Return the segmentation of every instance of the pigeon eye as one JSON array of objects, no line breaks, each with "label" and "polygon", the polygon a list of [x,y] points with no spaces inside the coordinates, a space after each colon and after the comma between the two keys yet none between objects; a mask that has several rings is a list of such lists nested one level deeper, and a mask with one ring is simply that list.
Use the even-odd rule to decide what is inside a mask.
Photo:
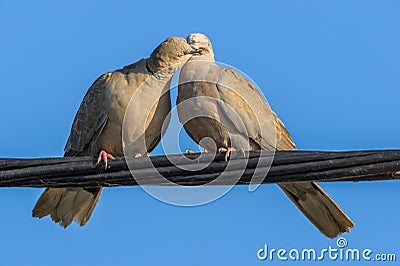
[{"label": "pigeon eye", "polygon": [[177,55],[180,57],[181,57],[185,54],[182,52]]}]

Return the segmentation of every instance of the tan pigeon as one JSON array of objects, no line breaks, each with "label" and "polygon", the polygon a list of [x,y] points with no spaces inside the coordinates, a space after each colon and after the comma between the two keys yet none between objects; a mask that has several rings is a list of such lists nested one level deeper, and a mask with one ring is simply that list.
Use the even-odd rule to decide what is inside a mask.
[{"label": "tan pigeon", "polygon": [[[186,38],[189,44],[201,53],[194,55],[181,69],[178,92],[177,107],[179,117],[185,129],[194,141],[201,144],[205,149],[216,151],[222,148],[229,153],[233,147],[248,150],[293,150],[297,148],[282,122],[271,109],[255,85],[236,70],[228,67],[220,67],[215,63],[211,41],[204,34],[192,34]],[[310,221],[326,236],[332,238],[344,232],[349,232],[350,228],[355,227],[353,223],[343,211],[327,194],[317,183],[310,182],[278,184],[280,187]],[[203,137],[207,139],[213,141],[203,141]]]},{"label": "tan pigeon", "polygon": [[[144,154],[153,150],[162,137],[162,124],[168,117],[171,107],[169,92],[170,80],[175,72],[190,58],[192,49],[182,37],[169,37],[154,50],[149,58],[144,59],[115,71],[106,73],[99,77],[89,89],[84,98],[76,115],[65,149],[65,156],[94,156],[99,155],[99,161],[104,160],[107,166],[107,159],[114,159],[114,156],[124,156],[122,138],[123,122],[126,109],[132,96],[144,83],[148,83],[145,92],[148,97],[137,98],[129,106],[154,106],[149,110],[138,108],[135,113],[129,115],[132,121],[129,125],[124,124],[124,130],[132,134],[124,145],[129,145],[133,153]],[[86,224],[92,213],[99,199],[102,189],[103,188],[47,188],[42,194],[32,211],[32,215],[39,218],[50,215],[53,221],[57,222],[65,228],[73,221],[82,226]],[[146,143],[142,142],[144,135]],[[149,99],[155,99],[149,103]]]}]

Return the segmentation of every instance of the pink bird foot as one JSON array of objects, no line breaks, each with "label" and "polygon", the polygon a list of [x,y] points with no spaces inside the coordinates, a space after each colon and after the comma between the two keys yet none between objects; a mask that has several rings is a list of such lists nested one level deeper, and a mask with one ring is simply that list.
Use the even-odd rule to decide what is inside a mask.
[{"label": "pink bird foot", "polygon": [[240,151],[243,155],[244,157],[245,155],[245,153],[244,148],[240,148],[237,150],[237,149],[233,147],[228,147],[230,148],[220,148],[219,147],[218,152],[223,152],[221,153],[225,152],[226,153],[225,157],[225,161],[228,161],[229,158],[231,153],[237,151]]},{"label": "pink bird foot", "polygon": [[115,157],[111,154],[107,153],[105,150],[101,150],[99,154],[97,162],[98,164],[102,161],[104,161],[105,165],[105,169],[109,168],[108,167],[108,159],[115,160]]}]

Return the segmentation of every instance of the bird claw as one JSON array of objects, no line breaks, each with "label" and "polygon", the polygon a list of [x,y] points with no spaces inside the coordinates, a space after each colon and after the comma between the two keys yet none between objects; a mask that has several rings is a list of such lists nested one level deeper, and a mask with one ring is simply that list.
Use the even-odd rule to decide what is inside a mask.
[{"label": "bird claw", "polygon": [[222,153],[224,152],[226,153],[225,156],[225,161],[227,162],[229,158],[232,151],[236,151],[236,149],[232,147],[228,147],[230,148],[219,148],[218,151]]},{"label": "bird claw", "polygon": [[245,151],[243,147],[239,148],[238,151],[242,153],[243,157],[247,156],[245,155]]},{"label": "bird claw", "polygon": [[230,147],[228,148],[220,148],[219,147],[218,152],[225,153],[223,152],[227,153],[225,155],[225,161],[227,162],[229,158],[231,153],[236,151],[240,151],[243,155],[244,157],[245,155],[244,147],[243,149],[242,147],[237,150],[236,148]]},{"label": "bird claw", "polygon": [[102,161],[104,161],[105,165],[105,169],[107,169],[109,167],[108,164],[108,159],[115,160],[115,157],[111,154],[110,154],[103,150],[101,150],[98,157],[97,164],[98,164]]},{"label": "bird claw", "polygon": [[[187,149],[186,152],[188,154],[196,154],[199,152],[196,152],[190,149]],[[203,153],[208,153],[208,152],[204,147],[203,149]]]},{"label": "bird claw", "polygon": [[196,152],[192,150],[188,149],[186,151],[187,154],[196,154]]},{"label": "bird claw", "polygon": [[[134,157],[135,158],[140,158],[144,156],[140,153],[136,153]],[[145,155],[145,157],[150,157],[150,153],[148,151]]]}]

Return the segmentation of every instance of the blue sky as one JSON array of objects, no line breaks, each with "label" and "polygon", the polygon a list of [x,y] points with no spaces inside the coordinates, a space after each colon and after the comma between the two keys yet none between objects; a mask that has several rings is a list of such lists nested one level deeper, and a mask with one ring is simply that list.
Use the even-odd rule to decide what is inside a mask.
[{"label": "blue sky", "polygon": [[[171,35],[185,36],[193,32],[207,33],[213,43],[216,60],[236,67],[251,77],[263,91],[272,107],[285,123],[299,149],[320,150],[344,150],[400,148],[399,100],[400,96],[400,34],[400,3],[394,0],[380,1],[266,1],[262,4],[250,1],[240,3],[209,1],[155,2],[107,1],[20,1],[0,0],[0,77],[2,129],[0,133],[0,157],[46,157],[61,156],[76,111],[87,89],[101,73],[119,68],[149,55],[156,45]],[[83,228],[73,225],[65,230],[47,219],[31,219],[31,210],[41,189],[0,189],[1,216],[0,223],[0,265],[264,265],[272,262],[257,260],[256,252],[266,244],[271,248],[314,248],[318,250],[336,245],[335,240],[327,239],[313,227],[275,185],[264,185],[251,194],[245,186],[235,188],[219,200],[203,206],[187,208],[168,205],[153,198],[139,188],[106,188],[89,223]],[[376,253],[395,253],[400,261],[399,240],[400,236],[399,219],[400,184],[396,182],[371,182],[367,183],[327,183],[322,185],[355,222],[356,226],[350,234],[344,235],[351,248],[370,248]],[[182,146],[195,147],[193,143],[184,138]],[[326,259],[322,264],[333,265],[337,263]],[[274,262],[283,265],[293,262]]]}]

